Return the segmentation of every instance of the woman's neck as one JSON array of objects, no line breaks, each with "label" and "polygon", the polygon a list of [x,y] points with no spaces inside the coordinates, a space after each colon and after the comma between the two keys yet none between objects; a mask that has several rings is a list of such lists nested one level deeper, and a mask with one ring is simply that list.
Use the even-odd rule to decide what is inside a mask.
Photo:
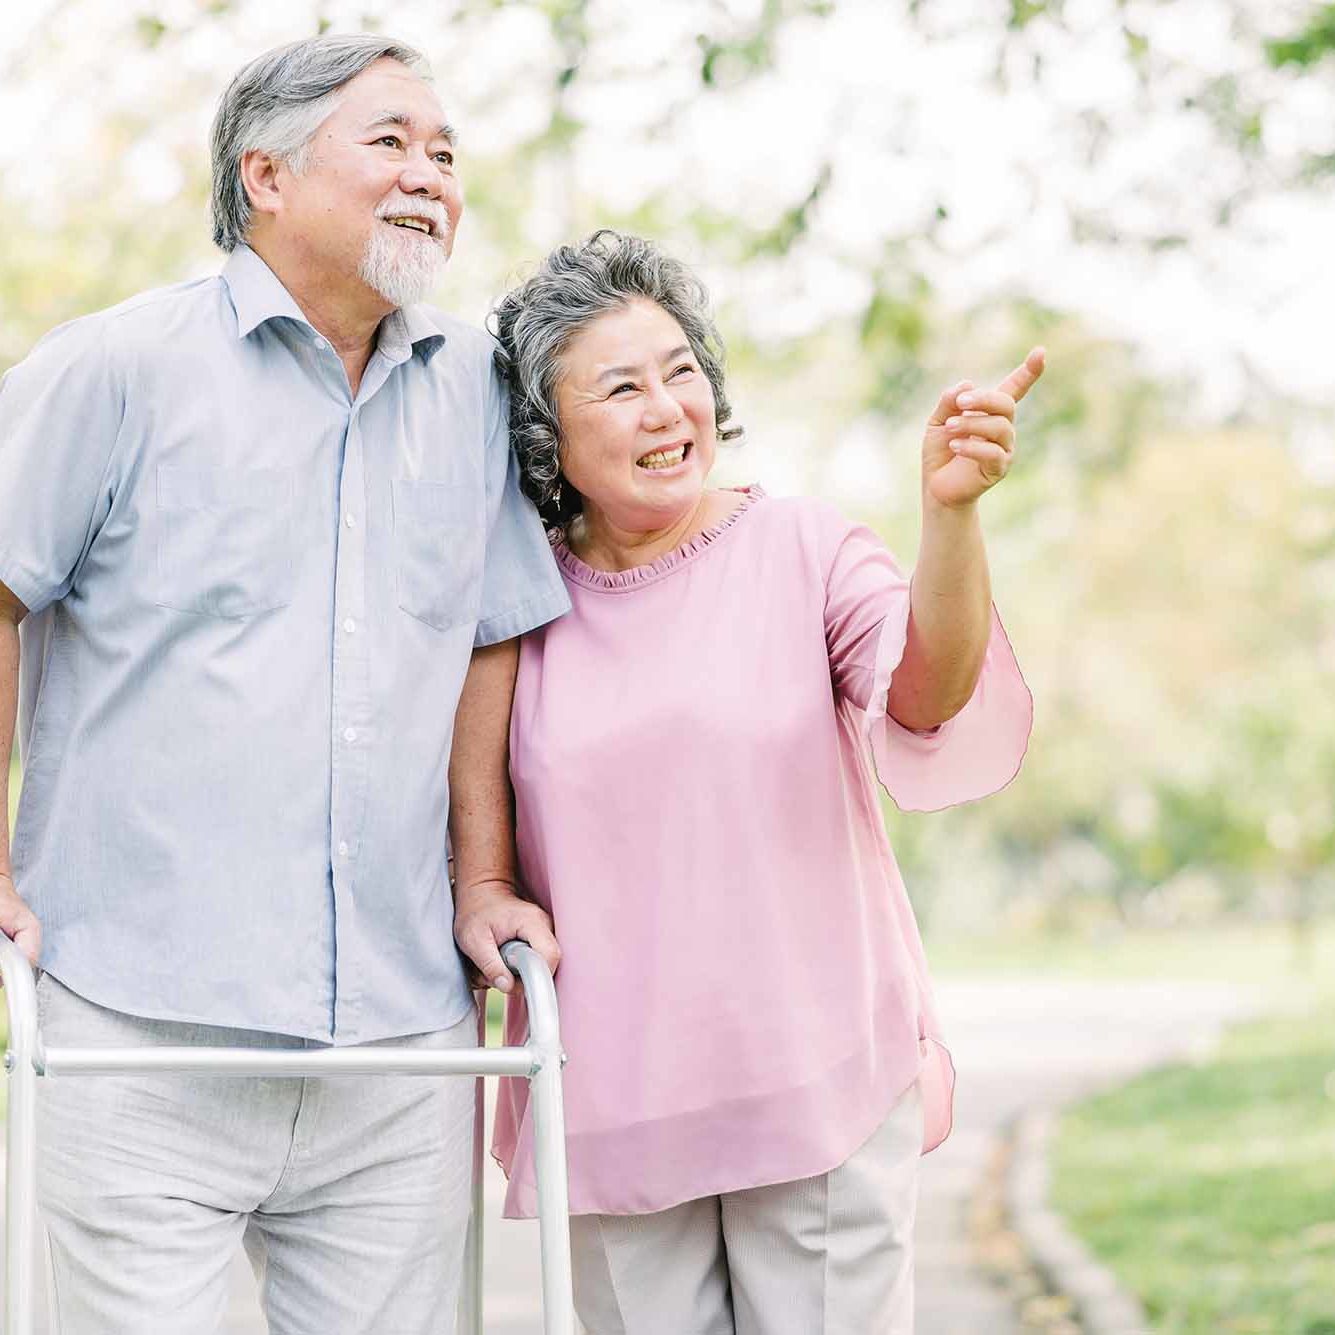
[{"label": "woman's neck", "polygon": [[568,525],[566,541],[572,552],[592,568],[610,572],[619,572],[646,565],[675,550],[726,515],[740,500],[730,493],[704,490],[697,501],[666,527],[644,531],[628,530],[617,525],[602,511],[586,501],[583,512]]}]

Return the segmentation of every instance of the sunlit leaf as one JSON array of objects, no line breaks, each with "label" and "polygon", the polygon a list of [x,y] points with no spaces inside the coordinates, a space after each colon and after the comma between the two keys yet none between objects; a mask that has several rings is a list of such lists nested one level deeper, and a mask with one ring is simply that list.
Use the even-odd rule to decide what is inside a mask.
[{"label": "sunlit leaf", "polygon": [[1279,67],[1290,65],[1306,68],[1314,65],[1335,51],[1335,4],[1325,4],[1319,8],[1298,32],[1286,38],[1270,40],[1266,44],[1266,55],[1272,65]]},{"label": "sunlit leaf", "polygon": [[135,24],[136,33],[141,42],[150,49],[156,47],[168,30],[168,25],[155,15],[142,15],[136,19]]}]

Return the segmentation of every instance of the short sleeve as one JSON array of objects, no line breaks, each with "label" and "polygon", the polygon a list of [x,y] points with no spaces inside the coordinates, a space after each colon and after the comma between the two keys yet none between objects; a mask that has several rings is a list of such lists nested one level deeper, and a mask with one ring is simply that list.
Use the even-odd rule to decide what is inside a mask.
[{"label": "short sleeve", "polygon": [[901,660],[906,642],[910,605],[910,582],[885,547],[869,529],[844,523],[841,532],[831,533],[833,552],[826,579],[825,629],[833,683],[866,742],[881,784],[902,810],[933,810],[988,795],[1006,785],[1017,773],[1026,749],[1032,722],[1032,699],[994,607],[984,664],[972,696],[960,713],[929,733],[916,733],[902,726],[885,712],[891,677]]},{"label": "short sleeve", "polygon": [[507,397],[494,367],[491,371],[488,398],[486,448],[487,526],[482,595],[474,646],[480,647],[514,637],[556,618],[569,610],[570,601],[536,509],[520,490],[518,462],[510,445]]},{"label": "short sleeve", "polygon": [[123,380],[112,363],[109,333],[102,322],[83,319],[54,331],[0,380],[0,579],[33,613],[66,595],[110,505],[106,475],[123,420],[125,397]]}]

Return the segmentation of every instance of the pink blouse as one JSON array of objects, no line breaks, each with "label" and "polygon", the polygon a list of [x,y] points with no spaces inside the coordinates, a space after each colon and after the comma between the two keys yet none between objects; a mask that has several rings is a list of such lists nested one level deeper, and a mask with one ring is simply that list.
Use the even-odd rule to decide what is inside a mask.
[{"label": "pink blouse", "polygon": [[[817,500],[769,498],[752,486],[739,510],[677,551],[624,573],[597,572],[558,543],[555,550],[574,605],[569,614],[523,637],[510,740],[521,875],[531,894],[551,912],[564,953],[556,981],[567,1064],[565,1089],[571,1213],[651,1213],[694,1198],[824,1173],[851,1156],[915,1079],[922,1082],[926,1117],[924,1153],[950,1131],[953,1070],[940,1033],[918,930],[885,833],[867,758],[901,809],[931,810],[996,792],[1016,774],[1027,744],[1033,705],[996,614],[980,680],[965,710],[928,736],[908,731],[886,715],[886,694],[906,641],[910,585],[878,538]],[[503,1080],[492,1150],[510,1177],[505,1215],[526,1218],[537,1212],[526,1081]],[[520,999],[507,1009],[508,1041],[522,1042],[527,1020]]]}]

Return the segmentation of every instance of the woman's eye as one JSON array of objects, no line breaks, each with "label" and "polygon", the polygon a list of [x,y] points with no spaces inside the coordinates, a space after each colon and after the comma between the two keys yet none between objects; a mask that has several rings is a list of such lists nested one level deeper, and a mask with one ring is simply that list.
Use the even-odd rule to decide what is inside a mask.
[{"label": "woman's eye", "polygon": [[630,382],[625,382],[615,387],[610,393],[609,397],[614,396],[628,390],[632,391],[636,388],[634,384]]},{"label": "woman's eye", "polygon": [[676,378],[684,372],[689,374],[695,370],[694,366],[690,364],[683,364],[675,369],[671,374],[669,378]]}]

